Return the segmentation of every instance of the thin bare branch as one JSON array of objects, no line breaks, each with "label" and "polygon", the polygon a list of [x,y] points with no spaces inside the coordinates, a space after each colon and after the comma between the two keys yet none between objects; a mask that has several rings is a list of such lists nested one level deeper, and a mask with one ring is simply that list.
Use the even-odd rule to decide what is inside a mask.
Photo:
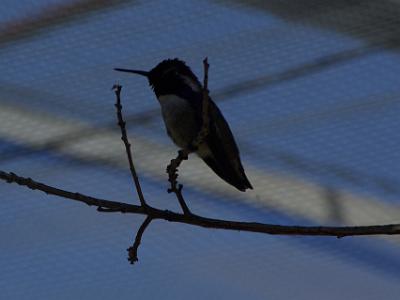
[{"label": "thin bare branch", "polygon": [[125,146],[130,170],[136,189],[141,205],[144,209],[148,206],[143,195],[139,180],[133,162],[131,150],[131,144],[130,144],[127,136],[126,123],[123,118],[122,112],[121,97],[120,97],[122,86],[117,84],[112,87],[116,95],[116,101],[115,106],[117,110],[117,114],[118,124],[121,130],[122,137],[121,138]]},{"label": "thin bare branch", "polygon": [[141,240],[144,232],[153,219],[149,216],[148,215],[140,227],[136,235],[134,243],[131,247],[127,249],[128,253],[128,259],[132,265],[133,264],[137,261],[138,261],[138,249],[141,243]]},{"label": "thin bare branch", "polygon": [[203,83],[203,87],[202,94],[203,92],[202,107],[202,111],[203,123],[202,128],[199,134],[201,138],[202,135],[203,136],[203,140],[208,134],[209,128],[209,100],[208,79],[208,72],[209,68],[208,59],[207,57],[203,60],[204,76]]},{"label": "thin bare branch", "polygon": [[82,194],[81,193],[71,192],[60,189],[35,181],[30,178],[22,177],[15,174],[11,172],[9,173],[0,170],[0,179],[5,181],[9,183],[16,183],[20,185],[25,186],[33,190],[39,190],[49,195],[53,195],[84,203],[90,206],[97,206],[99,211],[103,211],[106,210],[115,212],[128,213],[126,212],[144,214],[144,211],[142,207],[135,205],[129,204],[113,201],[101,199]]},{"label": "thin bare branch", "polygon": [[296,235],[319,236],[332,236],[339,237],[369,235],[396,235],[400,234],[400,224],[392,224],[384,225],[340,227],[314,226],[291,226],[268,224],[253,222],[240,222],[216,219],[202,217],[197,215],[186,215],[164,210],[157,209],[149,206],[146,211],[141,206],[106,200],[96,198],[55,188],[28,178],[21,177],[13,173],[8,173],[0,170],[0,179],[10,183],[16,183],[27,187],[34,190],[39,190],[45,193],[85,203],[89,205],[111,210],[115,212],[129,213],[146,215],[153,219],[161,219],[172,222],[188,224],[208,228],[254,232],[277,235]]},{"label": "thin bare branch", "polygon": [[203,96],[202,101],[202,126],[196,137],[192,142],[191,144],[192,148],[196,149],[204,140],[207,136],[209,132],[209,101],[208,78],[208,74],[209,66],[207,56],[203,61],[203,68],[204,72],[203,87],[202,92]]}]

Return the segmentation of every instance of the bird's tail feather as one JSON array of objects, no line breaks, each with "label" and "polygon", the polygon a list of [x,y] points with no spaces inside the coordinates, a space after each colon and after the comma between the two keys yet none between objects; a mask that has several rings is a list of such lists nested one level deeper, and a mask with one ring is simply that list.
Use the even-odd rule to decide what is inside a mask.
[{"label": "bird's tail feather", "polygon": [[221,167],[217,160],[212,156],[205,156],[207,157],[202,157],[203,161],[221,178],[228,183],[235,187],[239,190],[243,192],[247,189],[253,189],[253,188],[245,174],[243,169],[236,171],[231,166],[227,166]]}]

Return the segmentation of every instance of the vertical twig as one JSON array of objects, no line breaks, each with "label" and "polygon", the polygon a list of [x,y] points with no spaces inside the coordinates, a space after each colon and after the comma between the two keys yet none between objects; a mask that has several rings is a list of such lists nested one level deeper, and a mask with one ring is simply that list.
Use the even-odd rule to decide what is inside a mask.
[{"label": "vertical twig", "polygon": [[115,106],[117,110],[117,114],[118,124],[121,130],[121,134],[122,134],[121,138],[125,146],[127,156],[130,170],[137,192],[141,205],[145,210],[148,206],[144,198],[140,184],[133,162],[131,150],[131,145],[128,140],[126,128],[126,123],[123,119],[122,112],[121,98],[120,97],[122,86],[116,83],[112,88],[116,95],[116,102]]},{"label": "vertical twig", "polygon": [[[126,123],[123,119],[122,111],[121,98],[120,96],[121,92],[122,86],[115,84],[112,89],[115,91],[116,97],[116,102],[115,106],[117,110],[117,114],[118,124],[121,130],[121,138],[125,146],[127,156],[129,164],[130,171],[133,179],[140,202],[142,208],[147,211],[149,207],[146,202],[143,195],[139,180],[133,162],[132,154],[131,149],[131,144],[130,144],[127,136]],[[135,240],[133,246],[128,249],[129,256],[128,259],[132,264],[138,260],[137,252],[144,232],[147,227],[153,219],[150,215],[148,215],[138,230],[136,234]]]},{"label": "vertical twig", "polygon": [[209,130],[209,100],[208,79],[208,73],[209,67],[208,60],[207,56],[203,61],[204,74],[203,83],[203,88],[202,92],[203,96],[202,103],[202,116],[203,124],[200,133],[199,132],[200,138],[200,144],[208,134]]},{"label": "vertical twig", "polygon": [[208,59],[207,56],[203,61],[204,79],[203,77],[202,102],[202,126],[195,139],[191,142],[192,147],[196,149],[204,140],[207,136],[209,132],[209,118],[210,120],[209,111],[209,101],[208,78],[208,72],[209,68]]}]

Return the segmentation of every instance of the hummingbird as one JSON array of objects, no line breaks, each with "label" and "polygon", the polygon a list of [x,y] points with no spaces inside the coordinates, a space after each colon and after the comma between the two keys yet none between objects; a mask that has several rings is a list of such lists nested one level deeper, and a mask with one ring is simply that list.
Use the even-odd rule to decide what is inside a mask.
[{"label": "hummingbird", "polygon": [[203,121],[202,114],[203,88],[197,77],[186,64],[183,60],[176,59],[166,59],[149,71],[116,68],[113,70],[137,74],[146,77],[160,104],[161,110],[167,133],[174,143],[179,147],[184,149],[188,149],[195,153],[221,178],[225,181],[243,192],[247,189],[253,188],[246,176],[240,158],[239,150],[229,126],[222,113],[213,100],[209,96],[209,130],[208,134],[202,142],[196,149],[191,149],[191,142],[195,139],[201,128]]}]

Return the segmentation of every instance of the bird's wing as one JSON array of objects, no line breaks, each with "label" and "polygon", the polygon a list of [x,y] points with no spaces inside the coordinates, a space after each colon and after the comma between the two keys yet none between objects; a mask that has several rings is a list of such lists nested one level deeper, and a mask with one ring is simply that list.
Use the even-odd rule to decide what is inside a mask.
[{"label": "bird's wing", "polygon": [[253,188],[246,176],[242,165],[240,159],[239,151],[229,126],[221,112],[210,97],[209,107],[210,117],[210,124],[209,133],[206,139],[206,146],[202,147],[208,147],[208,149],[200,149],[199,154],[204,161],[212,168],[217,175],[240,190],[243,191],[248,188]]}]

